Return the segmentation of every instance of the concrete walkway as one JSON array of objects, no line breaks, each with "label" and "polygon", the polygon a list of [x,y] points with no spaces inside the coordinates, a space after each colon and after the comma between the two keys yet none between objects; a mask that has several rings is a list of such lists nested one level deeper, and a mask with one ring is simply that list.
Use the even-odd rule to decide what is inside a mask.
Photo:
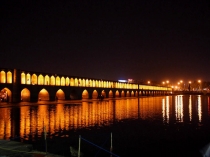
[{"label": "concrete walkway", "polygon": [[55,155],[57,154],[52,154],[44,152],[40,152],[40,151],[33,150],[33,146],[30,144],[25,144],[20,142],[5,140],[0,140],[0,157],[12,157],[16,156],[27,157],[63,157],[65,156]]}]

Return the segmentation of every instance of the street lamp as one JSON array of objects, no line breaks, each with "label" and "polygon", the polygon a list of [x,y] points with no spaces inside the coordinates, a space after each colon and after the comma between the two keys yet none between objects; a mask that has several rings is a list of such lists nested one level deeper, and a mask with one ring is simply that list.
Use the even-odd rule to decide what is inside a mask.
[{"label": "street lamp", "polygon": [[199,83],[198,87],[199,86],[198,90],[200,91],[201,89],[201,80],[198,80],[198,85]]},{"label": "street lamp", "polygon": [[191,81],[189,81],[188,91],[189,90],[190,92],[191,85]]},{"label": "street lamp", "polygon": [[182,91],[183,89],[182,84],[183,82],[184,81],[180,80],[180,87]]},{"label": "street lamp", "polygon": [[180,91],[180,82],[176,83],[178,84],[178,87]]},{"label": "street lamp", "polygon": [[167,85],[167,95],[168,93],[168,87],[169,81],[168,80],[166,81]]}]

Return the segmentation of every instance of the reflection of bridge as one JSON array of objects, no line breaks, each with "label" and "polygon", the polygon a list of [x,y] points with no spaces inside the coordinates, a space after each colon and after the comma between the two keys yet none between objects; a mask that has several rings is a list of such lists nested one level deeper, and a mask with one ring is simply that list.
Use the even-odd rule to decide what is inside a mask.
[{"label": "reflection of bridge", "polygon": [[62,100],[81,99],[97,99],[98,95],[102,95],[106,98],[127,97],[134,97],[148,95],[164,95],[171,91],[171,88],[157,86],[145,85],[140,85],[136,83],[124,83],[116,81],[87,78],[71,76],[52,74],[48,74],[44,73],[13,69],[0,69],[0,87],[1,91],[5,91],[7,95],[7,101],[12,102],[28,101],[49,100],[54,100],[58,99]]}]

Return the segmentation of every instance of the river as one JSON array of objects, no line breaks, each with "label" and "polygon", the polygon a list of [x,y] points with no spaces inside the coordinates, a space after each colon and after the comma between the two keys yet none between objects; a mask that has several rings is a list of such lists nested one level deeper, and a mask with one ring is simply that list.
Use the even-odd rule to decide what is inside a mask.
[{"label": "river", "polygon": [[[29,103],[23,102],[14,104],[4,103],[0,103],[0,139],[8,140],[13,139],[32,144],[34,149],[71,157],[70,150],[70,146],[75,149],[79,149],[79,137],[81,137],[80,150],[86,156],[119,156],[124,157],[141,156],[145,157],[162,156],[179,157],[184,156],[197,157],[201,156],[200,150],[210,142],[210,97],[197,95],[176,95],[172,96],[145,97],[135,98],[111,99],[106,99],[102,101],[96,100],[47,102]],[[108,154],[112,145],[112,155]]]}]

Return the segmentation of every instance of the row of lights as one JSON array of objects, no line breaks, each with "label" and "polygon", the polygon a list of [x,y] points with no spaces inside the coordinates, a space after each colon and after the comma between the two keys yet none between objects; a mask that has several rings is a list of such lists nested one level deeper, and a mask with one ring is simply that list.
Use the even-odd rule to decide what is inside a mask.
[{"label": "row of lights", "polygon": [[[163,85],[167,85],[168,87],[169,83],[169,80],[164,81],[162,83]],[[178,85],[178,86],[182,84],[184,82],[181,80],[177,83]],[[198,80],[198,83],[201,84],[201,80]],[[148,86],[151,82],[149,81],[147,81]],[[193,82],[189,81],[187,82],[190,84]],[[174,86],[171,87],[174,88]],[[176,85],[175,87],[177,87]]]},{"label": "row of lights", "polygon": [[[181,80],[177,83],[178,85],[178,86],[172,86],[172,88],[177,88],[175,89],[180,88],[178,87],[182,85],[181,84],[184,82]],[[190,86],[192,82],[190,81],[188,81],[189,86]],[[198,83],[201,84],[201,80],[198,80]],[[183,85],[185,86],[185,84]],[[183,88],[185,89],[185,87]],[[200,88],[200,87],[199,86],[199,88]]]}]

